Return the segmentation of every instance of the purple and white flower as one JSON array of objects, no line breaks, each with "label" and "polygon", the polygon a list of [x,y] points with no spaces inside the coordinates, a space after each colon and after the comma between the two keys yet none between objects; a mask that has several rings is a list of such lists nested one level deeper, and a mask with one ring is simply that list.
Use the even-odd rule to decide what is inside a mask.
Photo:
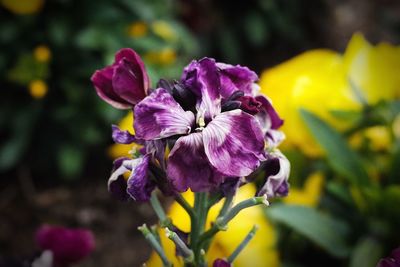
[{"label": "purple and white flower", "polygon": [[[285,136],[278,130],[283,122],[272,106],[271,101],[262,95],[258,95],[257,75],[246,67],[217,63],[214,59],[206,58],[192,61],[184,70],[180,81],[170,83],[161,79],[155,90],[148,90],[148,77],[141,61],[133,50],[121,50],[116,56],[116,61],[113,65],[95,73],[92,79],[99,94],[105,101],[118,108],[133,107],[135,136],[113,125],[113,139],[118,143],[128,144],[134,142],[144,146],[141,157],[133,159],[126,158],[115,160],[114,170],[109,180],[109,189],[112,194],[122,200],[130,198],[143,201],[148,200],[152,191],[157,187],[163,191],[182,192],[190,188],[194,193],[214,190],[223,185],[235,184],[261,167],[268,175],[264,185],[258,192],[269,196],[284,195],[288,188],[287,180],[290,166],[287,160],[276,148]],[[125,172],[131,172],[128,180],[123,177]]]}]

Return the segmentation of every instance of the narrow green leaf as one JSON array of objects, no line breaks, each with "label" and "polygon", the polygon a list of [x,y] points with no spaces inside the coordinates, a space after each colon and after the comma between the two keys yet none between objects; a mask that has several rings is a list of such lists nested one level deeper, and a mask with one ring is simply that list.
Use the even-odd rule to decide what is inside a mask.
[{"label": "narrow green leaf", "polygon": [[267,216],[272,219],[284,224],[299,233],[324,249],[333,256],[340,258],[346,257],[349,252],[349,248],[346,243],[347,235],[349,231],[348,226],[343,222],[328,216],[312,208],[303,206],[277,204],[267,209]]},{"label": "narrow green leaf", "polygon": [[339,174],[348,179],[351,183],[359,185],[364,185],[368,184],[369,180],[367,173],[359,157],[348,145],[345,139],[334,129],[315,115],[308,111],[301,108],[300,112],[301,116],[305,122],[313,136],[326,153],[328,162],[333,169]]},{"label": "narrow green leaf", "polygon": [[358,242],[353,251],[351,256],[350,267],[375,267],[382,254],[382,246],[377,241],[370,237],[365,237]]}]

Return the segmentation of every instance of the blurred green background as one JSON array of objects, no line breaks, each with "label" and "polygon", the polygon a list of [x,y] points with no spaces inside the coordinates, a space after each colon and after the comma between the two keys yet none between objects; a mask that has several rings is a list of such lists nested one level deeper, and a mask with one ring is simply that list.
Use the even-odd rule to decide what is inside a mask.
[{"label": "blurred green background", "polygon": [[[110,199],[106,191],[106,182],[114,157],[124,152],[124,148],[111,148],[111,124],[118,122],[126,113],[112,108],[98,99],[90,80],[92,72],[112,62],[115,51],[123,47],[132,47],[143,57],[153,85],[160,78],[179,79],[182,68],[194,58],[213,57],[219,61],[248,66],[260,75],[262,92],[270,96],[286,121],[284,130],[288,138],[284,151],[292,162],[292,196],[267,211],[265,218],[275,233],[272,250],[277,260],[264,266],[375,266],[376,261],[400,244],[400,177],[399,173],[400,155],[400,79],[400,3],[395,0],[344,1],[334,0],[270,0],[232,1],[114,0],[0,0],[0,259],[26,257],[35,251],[32,236],[35,228],[43,222],[86,227],[94,230],[98,242],[96,253],[81,266],[137,266],[148,258],[150,251],[134,228],[144,221],[156,221],[146,205],[122,204]],[[302,53],[317,48],[330,49],[273,67]],[[352,39],[355,32],[362,33],[370,44],[359,35]],[[308,81],[299,87],[299,78]]]}]

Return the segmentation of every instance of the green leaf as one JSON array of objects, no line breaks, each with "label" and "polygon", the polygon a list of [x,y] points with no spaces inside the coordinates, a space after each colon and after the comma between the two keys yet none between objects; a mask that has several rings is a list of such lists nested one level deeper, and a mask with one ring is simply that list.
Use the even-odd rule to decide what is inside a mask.
[{"label": "green leaf", "polygon": [[346,178],[352,183],[358,185],[365,185],[369,183],[369,179],[366,171],[359,157],[348,145],[344,138],[334,129],[315,115],[308,111],[301,108],[300,112],[301,116],[305,122],[313,136],[326,153],[328,162],[333,169],[339,174]]},{"label": "green leaf", "polygon": [[347,235],[349,231],[348,226],[343,222],[323,214],[315,209],[309,207],[294,205],[289,205],[277,204],[267,209],[267,216],[272,219],[284,224],[299,233],[324,249],[333,256],[340,258],[346,257],[349,253],[349,248],[346,243]]},{"label": "green leaf", "polygon": [[83,167],[84,155],[82,151],[82,147],[81,149],[71,146],[63,146],[59,152],[58,157],[58,163],[60,170],[67,179],[76,179],[82,170]]},{"label": "green leaf", "polygon": [[382,245],[372,238],[370,237],[365,237],[358,242],[353,251],[351,256],[350,267],[374,267],[382,255]]}]

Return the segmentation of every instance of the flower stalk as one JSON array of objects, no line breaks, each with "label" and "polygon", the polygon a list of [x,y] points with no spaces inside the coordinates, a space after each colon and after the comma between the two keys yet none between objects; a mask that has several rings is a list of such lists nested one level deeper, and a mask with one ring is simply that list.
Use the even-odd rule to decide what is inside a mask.
[{"label": "flower stalk", "polygon": [[166,232],[166,236],[175,243],[176,246],[178,251],[180,252],[184,259],[184,261],[188,263],[192,263],[194,259],[194,254],[192,250],[188,248],[184,241],[180,238],[178,234],[174,232],[167,228],[165,228]]},{"label": "flower stalk", "polygon": [[256,233],[258,229],[258,225],[254,225],[252,229],[249,232],[244,239],[234,251],[227,259],[229,263],[233,263],[233,262],[239,254],[247,245],[249,243]]},{"label": "flower stalk", "polygon": [[144,225],[138,227],[138,230],[141,231],[145,238],[150,244],[156,252],[160,257],[163,263],[163,266],[166,267],[172,267],[172,265],[169,261],[161,245],[157,239],[151,231],[147,226],[146,224],[142,224]]}]

